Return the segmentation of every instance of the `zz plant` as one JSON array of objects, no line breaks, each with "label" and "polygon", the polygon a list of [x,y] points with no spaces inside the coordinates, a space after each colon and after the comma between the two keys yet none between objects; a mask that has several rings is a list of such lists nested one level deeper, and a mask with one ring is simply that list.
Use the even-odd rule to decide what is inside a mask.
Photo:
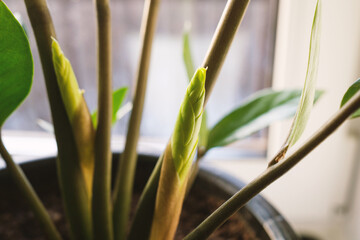
[{"label": "zz plant", "polygon": [[[137,155],[136,151],[149,69],[152,43],[154,36],[160,0],[145,0],[141,32],[141,48],[136,77],[137,84],[124,152],[121,156],[113,190],[111,186],[111,158],[110,139],[111,127],[126,92],[125,88],[112,92],[111,75],[111,13],[108,0],[94,0],[97,15],[98,109],[90,114],[70,63],[60,48],[46,0],[24,0],[36,39],[44,74],[58,149],[57,166],[63,201],[72,239],[80,240],[89,239],[107,240],[136,239],[167,240],[173,238],[177,227],[183,201],[197,173],[199,160],[212,148],[229,144],[267,126],[274,121],[295,115],[287,140],[264,172],[237,193],[206,219],[184,239],[205,239],[228,218],[254,196],[294,166],[325,139],[350,116],[355,117],[360,115],[357,110],[360,106],[359,80],[351,86],[341,102],[342,108],[309,139],[290,155],[286,157],[286,152],[300,137],[306,125],[313,103],[322,93],[315,91],[319,54],[321,1],[317,2],[311,34],[308,67],[303,90],[281,91],[266,90],[255,94],[211,128],[206,123],[205,106],[232,41],[249,4],[250,0],[228,0],[207,54],[201,66],[195,71],[191,58],[189,38],[184,36],[184,59],[190,82],[181,105],[173,132],[164,152],[160,157],[142,194],[130,227],[129,222],[129,210]],[[30,90],[33,76],[33,61],[26,35],[4,2],[0,1],[0,131],[4,122],[26,97]],[[20,168],[13,160],[0,138],[0,153],[19,191],[26,199],[49,239],[58,240],[63,239],[52,222],[46,210]]]}]

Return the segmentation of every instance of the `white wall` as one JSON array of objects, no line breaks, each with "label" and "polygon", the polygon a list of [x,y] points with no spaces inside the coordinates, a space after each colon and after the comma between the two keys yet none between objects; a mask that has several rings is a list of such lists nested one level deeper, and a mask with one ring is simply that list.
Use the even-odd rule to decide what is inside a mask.
[{"label": "white wall", "polygon": [[[360,231],[357,227],[360,222],[360,180],[357,186],[358,191],[353,213],[347,214],[340,211],[348,201],[348,188],[350,180],[350,171],[353,167],[355,156],[355,149],[360,145],[356,137],[350,134],[355,129],[360,129],[360,123],[356,124],[346,124],[339,129],[317,149],[281,179],[270,186],[263,193],[291,223],[297,231],[304,233],[310,233],[323,239],[360,239]],[[307,138],[333,114],[338,109],[342,96],[350,84],[360,77],[360,0],[322,0],[322,32],[318,87],[326,92],[314,109],[306,131],[300,142]],[[312,21],[316,0],[280,0],[279,19],[277,34],[274,82],[274,88],[285,88],[302,87],[305,76],[307,63],[309,42]],[[259,174],[266,167],[263,161],[250,160],[239,163],[235,162],[220,163],[221,167],[248,181]],[[270,132],[269,151],[269,158],[277,151],[285,139],[290,123],[286,122],[272,127]]]},{"label": "white wall", "polygon": [[[291,173],[287,180],[289,188],[286,192],[289,197],[285,199],[278,196],[270,197],[281,210],[285,213],[298,229],[307,232],[314,232],[326,239],[343,239],[343,226],[347,226],[347,217],[337,211],[348,201],[347,194],[350,178],[350,171],[353,165],[357,140],[349,134],[352,129],[351,124],[346,124],[325,142]],[[359,16],[360,4],[359,0],[347,0],[343,1],[331,0],[324,0],[322,6],[322,36],[318,85],[319,89],[323,89],[326,93],[315,108],[305,134],[305,138],[321,125],[337,110],[343,94],[349,85],[360,76],[360,66],[359,62],[360,52],[360,20]],[[286,87],[301,86],[305,74],[308,50],[308,42],[315,0],[298,1],[291,1],[283,0],[280,6],[280,21],[277,41],[275,74],[274,78],[276,87]],[[280,132],[286,132],[286,128],[280,126],[273,130],[273,136],[274,142],[270,145],[271,149],[275,149],[279,139],[283,139]],[[349,239],[360,239],[360,235],[358,235]],[[278,190],[282,189],[281,182],[278,186]],[[296,188],[291,187],[295,184]]]}]

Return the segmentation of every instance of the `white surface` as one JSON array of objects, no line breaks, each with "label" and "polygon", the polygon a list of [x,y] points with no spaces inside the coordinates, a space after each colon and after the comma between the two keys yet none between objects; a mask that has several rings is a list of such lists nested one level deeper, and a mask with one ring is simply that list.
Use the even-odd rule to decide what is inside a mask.
[{"label": "white surface", "polygon": [[[349,135],[353,130],[348,122],[339,129],[317,149],[286,175],[265,190],[264,194],[285,216],[299,232],[311,233],[323,239],[360,239],[360,232],[358,228],[360,220],[360,214],[354,214],[360,211],[359,201],[360,197],[358,192],[354,213],[343,215],[337,209],[347,203],[347,188],[349,184],[349,177],[355,155],[355,150],[358,145],[356,137]],[[305,140],[338,109],[342,97],[347,88],[359,77],[360,55],[360,17],[358,13],[360,9],[360,0],[322,0],[322,31],[318,87],[320,89],[325,90],[325,94],[314,109],[306,131],[299,144]],[[315,7],[316,0],[280,0],[279,20],[277,34],[274,84],[275,88],[301,87],[305,77],[307,63],[309,42],[313,14]],[[269,158],[277,151],[285,139],[289,126],[289,122],[278,124],[271,129],[269,143]],[[228,167],[229,170],[248,180],[263,171],[265,165],[259,162],[237,163],[240,168]],[[358,191],[360,187],[358,183],[357,187]]]},{"label": "white surface", "polygon": [[[4,144],[8,150],[12,155],[16,162],[20,163],[29,160],[53,156],[57,155],[57,148],[55,140],[53,134],[48,133],[36,132],[28,132],[24,131],[20,132],[14,131],[8,131],[4,130],[3,133],[3,138]],[[158,141],[150,138],[142,137],[138,146],[139,152],[146,154],[158,154],[158,155],[162,152],[166,142],[164,141]],[[112,137],[111,147],[114,152],[118,152],[122,150],[124,146],[124,137]],[[4,162],[1,159],[0,164],[0,168],[5,166]]]}]

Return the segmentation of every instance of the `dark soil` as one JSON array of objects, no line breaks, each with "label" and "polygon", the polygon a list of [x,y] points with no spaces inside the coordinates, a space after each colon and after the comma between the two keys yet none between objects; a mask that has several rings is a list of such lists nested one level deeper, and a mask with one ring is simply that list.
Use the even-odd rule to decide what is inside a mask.
[{"label": "dark soil", "polygon": [[[7,201],[0,201],[0,240],[45,240],[42,230],[30,210],[27,209],[25,204],[15,191],[12,193],[6,193],[2,192],[1,195],[6,197]],[[222,200],[212,197],[207,197],[203,190],[198,188],[193,190],[184,205],[184,209],[182,213],[180,227],[176,235],[176,239],[182,239],[188,233],[217,207],[222,203]],[[210,239],[216,240],[225,239],[229,240],[242,239],[257,239],[253,231],[249,228],[240,215],[235,215],[228,222],[212,235]],[[38,191],[53,220],[65,239],[69,239],[67,227],[60,198],[58,188],[51,192],[45,191]]]},{"label": "dark soil", "polygon": [[[0,171],[0,240],[45,240],[44,233],[24,200],[5,171]],[[65,218],[56,176],[56,169],[54,161],[40,161],[35,164],[30,164],[24,168],[25,173],[43,202],[55,224],[63,236],[65,240],[69,240],[69,233]],[[184,208],[180,220],[180,226],[176,235],[176,239],[181,239],[187,234],[221,204],[225,200],[213,195],[209,196],[209,193],[217,192],[210,185],[198,184],[196,182],[184,204]],[[263,239],[263,235],[249,227],[248,221],[251,217],[249,212],[242,209],[241,214],[236,214],[212,235],[209,239],[216,240],[224,239],[228,240],[245,239]],[[133,209],[139,196],[139,193],[144,186],[154,164],[153,162],[148,162],[144,161],[137,169],[137,175],[135,183],[135,189]]]},{"label": "dark soil", "polygon": [[[11,199],[11,201],[0,201],[0,239],[5,240],[9,239],[20,240],[45,240],[42,230],[31,212],[26,207],[24,203],[19,199]],[[222,201],[213,197],[209,198],[205,194],[201,189],[195,189],[186,201],[184,207],[181,217],[180,227],[176,235],[176,239],[182,239],[188,233],[218,206],[220,205]],[[253,231],[249,228],[240,215],[235,215],[228,222],[212,235],[210,239],[216,240],[225,239],[229,240],[242,239],[257,239]],[[64,239],[69,239],[68,232],[61,202],[57,191],[50,193],[42,193],[41,196],[48,210],[51,217],[64,237]]]}]

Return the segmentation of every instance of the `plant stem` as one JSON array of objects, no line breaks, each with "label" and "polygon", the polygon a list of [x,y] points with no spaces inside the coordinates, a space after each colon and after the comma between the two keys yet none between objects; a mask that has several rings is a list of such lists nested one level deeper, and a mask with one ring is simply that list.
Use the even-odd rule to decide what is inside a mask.
[{"label": "plant stem", "polygon": [[188,240],[198,240],[205,239],[228,219],[232,215],[248,202],[252,198],[259,193],[269,185],[283,175],[293,167],[332,133],[355,111],[360,107],[360,92],[359,92],[325,124],[295,152],[277,164],[270,167],[264,172],[234,195],[207,218],[194,230],[183,239]]},{"label": "plant stem", "polygon": [[[204,106],[206,104],[213,88],[215,84],[217,77],[220,72],[222,66],[237,31],[241,23],[248,6],[250,0],[228,0],[221,18],[216,29],[215,33],[205,58],[202,65],[204,68],[208,67],[205,86],[206,90],[205,95],[206,93]],[[187,194],[190,190],[196,178],[199,168],[199,162],[205,154],[207,152],[203,152],[196,160],[192,167],[187,188]]]},{"label": "plant stem", "polygon": [[51,42],[51,37],[56,37],[50,13],[47,6],[46,0],[25,0],[25,3],[35,36],[45,79],[46,87],[51,110],[59,156],[57,160],[58,174],[64,202],[66,214],[68,219],[72,236],[75,239],[91,239],[91,217],[87,191],[81,169],[79,166],[78,154],[69,119],[68,119],[60,93],[52,61]]},{"label": "plant stem", "polygon": [[203,155],[200,156],[198,150],[198,156],[196,158],[195,162],[192,164],[186,188],[186,192],[185,199],[189,193],[190,192],[193,185],[195,181],[200,168],[200,162],[202,159]]},{"label": "plant stem", "polygon": [[161,168],[163,161],[163,153],[159,158],[145,187],[143,192],[147,194],[142,194],[139,201],[129,234],[128,239],[130,240],[149,239],[152,223],[154,212],[157,190],[160,177]]},{"label": "plant stem", "polygon": [[92,206],[93,216],[93,222],[94,238],[101,240],[109,240],[113,239],[113,228],[111,202],[111,154],[110,143],[111,135],[112,113],[112,71],[111,60],[112,56],[111,51],[111,15],[110,11],[109,0],[96,0],[96,5],[98,30],[98,88],[98,123],[95,136],[95,163]]},{"label": "plant stem", "polygon": [[208,51],[202,65],[204,68],[208,67],[206,78],[206,95],[205,102],[207,102],[209,96],[215,84],[215,82],[220,71],[226,56],[237,31],[238,27],[239,27],[245,13],[250,0],[228,0],[224,11],[218,25]]},{"label": "plant stem", "polygon": [[[208,66],[206,80],[205,103],[210,95],[211,91],[226,55],[241,21],[250,0],[229,0],[228,4],[224,11],[220,22],[219,23],[204,61],[203,66],[204,67]],[[160,174],[161,166],[155,168],[150,179],[147,184],[141,196],[135,215],[136,220],[131,228],[130,235],[130,239],[142,239],[149,236],[150,232],[151,223],[155,206],[156,194],[158,185],[158,181]],[[143,224],[136,225],[137,222],[142,222]],[[152,207],[151,211],[146,209]]]},{"label": "plant stem", "polygon": [[150,61],[152,44],[155,31],[160,2],[160,0],[146,0],[145,3],[142,22],[141,33],[142,42],[141,49],[141,53],[137,71],[137,83],[136,92],[129,124],[125,148],[121,156],[115,184],[114,199],[114,211],[113,215],[115,234],[115,239],[125,239],[126,234],[133,184],[135,170],[137,158],[136,150],[140,131],[140,126],[144,102]]},{"label": "plant stem", "polygon": [[[241,23],[248,6],[250,0],[228,0],[220,20],[217,27],[211,43],[205,58],[202,65],[204,68],[208,67],[206,78],[205,88],[206,88],[205,95],[206,93],[204,106],[206,104],[217,79],[218,74],[219,74],[224,61],[229,50],[236,33]],[[199,168],[199,162],[205,154],[207,152],[197,152],[202,156],[198,156],[195,162],[192,167],[187,188],[187,193],[189,192],[196,178]]]},{"label": "plant stem", "polygon": [[28,180],[22,170],[14,161],[11,156],[6,149],[3,143],[1,135],[1,127],[0,130],[0,154],[5,161],[8,170],[15,183],[19,189],[24,198],[29,205],[35,216],[40,223],[47,235],[49,239],[54,240],[60,240],[62,239],[59,233],[53,223],[44,206],[36,193]]}]

